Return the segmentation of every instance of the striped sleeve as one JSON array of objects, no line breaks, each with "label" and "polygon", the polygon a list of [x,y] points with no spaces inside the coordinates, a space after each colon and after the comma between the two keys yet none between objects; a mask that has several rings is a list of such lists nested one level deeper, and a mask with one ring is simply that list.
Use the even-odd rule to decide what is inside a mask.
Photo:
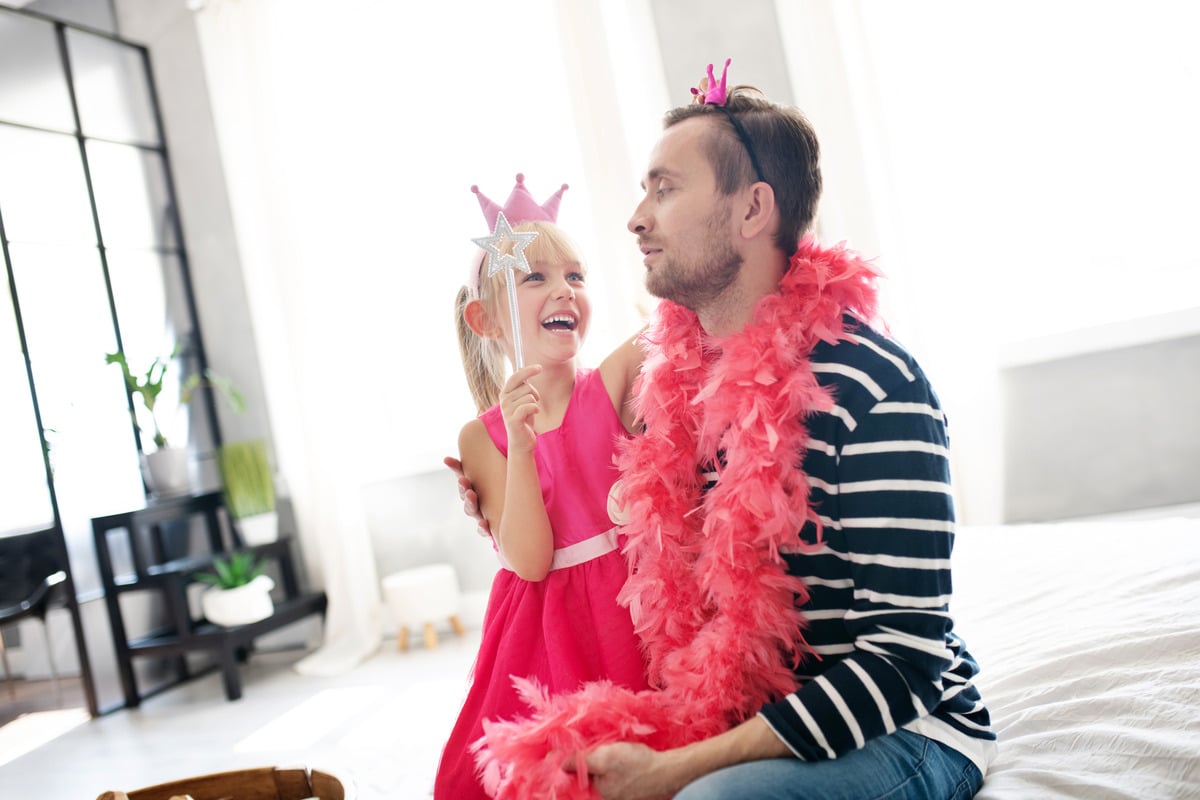
[{"label": "striped sleeve", "polygon": [[950,561],[954,524],[946,424],[934,393],[917,366],[883,339],[854,337],[859,341],[830,348],[828,360],[813,356],[813,370],[834,392],[837,408],[810,421],[810,446],[804,460],[813,502],[825,528],[825,544],[817,552],[788,554],[789,569],[803,578],[812,595],[805,610],[809,623],[807,638],[820,658],[803,665],[800,690],[762,709],[762,716],[798,757],[808,760],[833,759],[932,712],[941,704],[959,661],[949,611],[951,588]]}]

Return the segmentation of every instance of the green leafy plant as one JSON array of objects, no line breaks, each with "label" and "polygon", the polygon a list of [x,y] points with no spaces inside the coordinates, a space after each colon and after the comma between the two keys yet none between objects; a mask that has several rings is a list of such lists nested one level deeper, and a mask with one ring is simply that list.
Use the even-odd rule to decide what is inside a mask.
[{"label": "green leafy plant", "polygon": [[230,554],[228,559],[217,557],[212,562],[213,572],[200,572],[193,575],[197,580],[222,589],[233,589],[250,583],[264,572],[264,562],[251,551],[237,551]]},{"label": "green leafy plant", "polygon": [[218,451],[218,461],[223,483],[227,509],[234,518],[239,519],[274,511],[276,503],[273,479],[267,457],[265,443],[260,439],[223,444]]},{"label": "green leafy plant", "polygon": [[[168,441],[160,423],[158,403],[170,363],[176,359],[182,351],[182,343],[176,345],[169,357],[157,356],[144,373],[134,375],[123,352],[105,353],[106,364],[119,364],[129,393],[139,398],[149,417],[153,431],[153,441],[157,449],[168,447]],[[202,386],[211,386],[220,389],[235,412],[240,414],[244,409],[244,398],[230,380],[206,369],[202,375],[194,374],[188,377],[179,388],[179,404],[184,407],[190,402],[196,390]],[[144,431],[135,411],[134,423],[140,433]]]}]

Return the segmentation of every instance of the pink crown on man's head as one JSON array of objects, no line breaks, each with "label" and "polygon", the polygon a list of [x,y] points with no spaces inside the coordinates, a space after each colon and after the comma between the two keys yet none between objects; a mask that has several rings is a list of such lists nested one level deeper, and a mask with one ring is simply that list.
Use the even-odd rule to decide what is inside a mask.
[{"label": "pink crown on man's head", "polygon": [[511,225],[534,221],[556,222],[560,202],[564,191],[569,188],[565,183],[541,205],[537,204],[524,184],[524,175],[520,172],[516,176],[516,183],[504,206],[500,206],[482,193],[476,184],[470,188],[477,196],[489,228],[495,228],[498,212],[502,211]]},{"label": "pink crown on man's head", "polygon": [[[569,186],[565,183],[541,205],[536,202],[524,183],[524,173],[517,173],[516,182],[504,206],[500,206],[481,192],[476,184],[470,188],[476,195],[490,230],[495,231],[498,216],[502,212],[509,225],[515,226],[522,223],[535,221],[556,222],[558,211],[562,196]],[[470,271],[467,284],[475,295],[478,295],[480,275],[479,264],[475,263]]]}]

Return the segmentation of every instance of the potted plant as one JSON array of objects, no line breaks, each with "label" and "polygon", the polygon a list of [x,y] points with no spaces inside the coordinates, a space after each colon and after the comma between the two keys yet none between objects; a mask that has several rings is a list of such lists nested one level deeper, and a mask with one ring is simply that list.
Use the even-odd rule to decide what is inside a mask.
[{"label": "potted plant", "polygon": [[201,605],[205,618],[212,623],[225,626],[244,625],[270,617],[274,611],[270,592],[274,587],[274,581],[263,573],[264,564],[252,551],[234,551],[228,558],[218,557],[212,561],[213,572],[195,573],[196,580],[211,585],[201,594]]},{"label": "potted plant", "polygon": [[250,545],[264,544],[278,539],[278,522],[274,484],[264,441],[258,439],[224,444],[218,450],[218,459],[227,509],[234,520],[245,544]]},{"label": "potted plant", "polygon": [[[164,388],[169,365],[182,351],[182,343],[178,343],[168,357],[156,356],[144,373],[134,375],[123,352],[105,353],[106,363],[120,365],[128,392],[140,399],[143,412],[140,418],[136,408],[133,412],[133,422],[140,435],[145,433],[144,422],[148,421],[155,449],[143,454],[147,483],[153,493],[163,495],[187,491],[189,483],[186,448],[171,446],[161,421],[159,400]],[[229,380],[206,369],[203,374],[192,374],[179,387],[178,408],[186,407],[191,401],[196,390],[202,386],[215,386],[224,393],[232,409],[239,414],[244,408],[244,398]]]}]

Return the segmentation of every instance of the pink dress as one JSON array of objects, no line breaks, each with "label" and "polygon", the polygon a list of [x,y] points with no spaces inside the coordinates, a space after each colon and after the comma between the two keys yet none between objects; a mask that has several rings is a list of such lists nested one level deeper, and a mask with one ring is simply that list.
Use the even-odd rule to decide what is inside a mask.
[{"label": "pink dress", "polygon": [[[434,789],[435,800],[464,800],[487,797],[477,779],[471,744],[482,736],[482,719],[507,719],[527,713],[529,708],[517,696],[509,676],[533,678],[552,694],[573,691],[582,683],[602,679],[636,690],[647,688],[644,663],[628,610],[618,605],[615,598],[627,577],[626,563],[618,548],[617,532],[607,512],[607,495],[618,474],[612,462],[616,443],[625,433],[597,370],[580,370],[561,427],[539,435],[534,453],[542,491],[553,532],[555,551],[550,574],[540,582],[525,581],[503,565],[493,582],[469,694],[442,754]],[[498,449],[507,456],[507,435],[498,405],[480,416]]]}]

